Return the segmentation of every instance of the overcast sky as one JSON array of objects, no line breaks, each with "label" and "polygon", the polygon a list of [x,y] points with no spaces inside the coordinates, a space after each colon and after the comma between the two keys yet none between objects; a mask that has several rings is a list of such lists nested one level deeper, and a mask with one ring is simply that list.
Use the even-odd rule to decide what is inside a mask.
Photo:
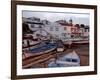
[{"label": "overcast sky", "polygon": [[88,14],[84,14],[80,13],[82,14],[78,13],[70,13],[64,12],[66,13],[51,12],[43,12],[29,11],[23,11],[22,13],[24,14],[22,16],[27,18],[30,17],[37,17],[41,19],[41,20],[45,20],[44,19],[51,21],[49,22],[54,22],[58,20],[66,20],[67,21],[71,18],[72,19],[74,24],[82,24],[89,25],[89,21],[90,15]]}]

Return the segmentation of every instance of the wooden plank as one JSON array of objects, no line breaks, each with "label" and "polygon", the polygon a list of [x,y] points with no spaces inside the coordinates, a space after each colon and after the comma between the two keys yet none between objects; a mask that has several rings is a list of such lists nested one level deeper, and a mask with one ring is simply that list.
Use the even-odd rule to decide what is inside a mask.
[{"label": "wooden plank", "polygon": [[23,66],[32,62],[34,62],[42,58],[44,58],[54,54],[55,53],[47,53],[49,54],[44,54],[34,57],[33,57],[23,60],[22,64]]},{"label": "wooden plank", "polygon": [[32,66],[33,65],[37,64],[38,63],[44,62],[53,57],[52,55],[49,56],[44,58],[43,56],[43,58],[38,60],[34,62],[32,62],[28,64],[23,66],[23,68],[27,68]]}]

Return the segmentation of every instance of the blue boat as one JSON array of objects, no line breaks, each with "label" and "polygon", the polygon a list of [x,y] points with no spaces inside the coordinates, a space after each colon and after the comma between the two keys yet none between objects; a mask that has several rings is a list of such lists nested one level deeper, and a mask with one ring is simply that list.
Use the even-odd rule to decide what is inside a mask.
[{"label": "blue boat", "polygon": [[34,55],[42,54],[50,52],[54,50],[56,50],[57,46],[56,44],[52,43],[41,42],[41,43],[36,46],[36,47],[31,48],[26,52],[28,53],[32,53],[30,54]]}]

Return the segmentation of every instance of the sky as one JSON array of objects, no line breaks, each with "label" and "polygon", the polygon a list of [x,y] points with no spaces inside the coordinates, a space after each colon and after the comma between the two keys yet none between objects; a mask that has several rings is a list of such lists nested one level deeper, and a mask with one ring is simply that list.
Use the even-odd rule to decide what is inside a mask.
[{"label": "sky", "polygon": [[90,15],[88,14],[78,13],[64,12],[63,13],[59,12],[46,12],[40,11],[42,12],[32,11],[23,11],[22,14],[22,16],[27,18],[30,17],[36,17],[42,19],[40,20],[44,20],[45,19],[51,21],[49,22],[54,22],[58,20],[64,20],[69,21],[70,17],[73,21],[73,24],[82,24],[89,25],[89,23]]}]

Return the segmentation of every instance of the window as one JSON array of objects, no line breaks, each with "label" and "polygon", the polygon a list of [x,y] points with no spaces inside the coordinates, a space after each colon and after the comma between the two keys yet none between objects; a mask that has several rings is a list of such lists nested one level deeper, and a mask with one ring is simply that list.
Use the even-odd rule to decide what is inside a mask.
[{"label": "window", "polygon": [[59,28],[57,27],[54,29],[57,31],[59,31]]},{"label": "window", "polygon": [[69,58],[67,58],[66,61],[71,62],[71,59]]},{"label": "window", "polygon": [[65,28],[64,26],[64,30],[67,30],[66,26]]},{"label": "window", "polygon": [[53,27],[50,27],[50,31],[53,31]]},{"label": "window", "polygon": [[67,34],[66,33],[62,33],[62,36],[66,37]]},{"label": "window", "polygon": [[89,32],[89,29],[85,29],[85,32]]},{"label": "window", "polygon": [[85,32],[87,32],[87,29],[85,29]]},{"label": "window", "polygon": [[71,35],[69,32],[68,35]]},{"label": "window", "polygon": [[72,62],[78,62],[77,59],[72,59]]},{"label": "window", "polygon": [[74,38],[74,35],[72,33],[71,38]]},{"label": "window", "polygon": [[72,28],[71,31],[74,32],[74,28]]}]

